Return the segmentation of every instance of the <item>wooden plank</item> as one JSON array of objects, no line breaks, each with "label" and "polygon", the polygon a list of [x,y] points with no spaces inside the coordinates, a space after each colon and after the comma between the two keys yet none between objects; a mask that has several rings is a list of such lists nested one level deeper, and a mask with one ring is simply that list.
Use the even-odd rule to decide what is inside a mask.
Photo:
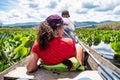
[{"label": "wooden plank", "polygon": [[29,56],[23,59],[24,60],[19,61],[7,69],[0,73],[0,80],[4,80],[3,77],[3,76],[13,70],[17,67],[23,66],[27,66],[26,65],[28,61]]},{"label": "wooden plank", "polygon": [[38,69],[36,72],[28,74],[26,72],[26,68],[24,67],[17,67],[16,69],[10,72],[4,76],[4,79],[7,80],[15,80],[21,78],[22,78],[30,80],[54,80],[65,79],[63,78],[67,79],[65,78],[76,80],[78,80],[81,79],[79,80],[87,78],[91,80],[102,80],[102,79],[99,75],[97,71],[90,71],[76,72],[57,72],[49,71],[41,69]]},{"label": "wooden plank", "polygon": [[57,80],[59,78],[65,78],[66,77],[73,78],[79,74],[81,72],[55,72],[42,69],[39,69],[33,73],[31,73],[27,74],[26,71],[26,67],[17,67],[15,70],[11,71],[5,75],[4,74],[4,79],[6,80],[10,80],[10,79],[14,80],[20,78],[25,78],[31,80]]},{"label": "wooden plank", "polygon": [[4,76],[4,80],[8,80],[13,79],[14,80],[19,78],[23,78],[31,80],[35,79],[34,78],[34,76],[33,75],[29,75],[26,73],[27,71],[25,67],[17,67],[17,68],[11,71],[5,75]]}]

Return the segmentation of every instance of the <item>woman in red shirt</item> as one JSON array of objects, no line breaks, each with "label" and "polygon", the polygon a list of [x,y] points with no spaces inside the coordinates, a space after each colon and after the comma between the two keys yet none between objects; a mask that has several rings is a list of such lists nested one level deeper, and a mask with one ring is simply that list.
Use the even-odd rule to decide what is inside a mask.
[{"label": "woman in red shirt", "polygon": [[50,15],[46,20],[40,23],[37,35],[37,39],[33,45],[32,48],[31,52],[27,66],[27,72],[31,72],[36,70],[39,64],[38,65],[39,58],[43,61],[45,65],[55,65],[60,63],[67,59],[75,56],[78,61],[81,64],[79,65],[83,65],[83,57],[84,57],[83,53],[83,49],[79,44],[75,44],[73,40],[69,38],[62,38],[63,31],[63,27],[64,23],[61,17],[55,14],[54,15]]}]

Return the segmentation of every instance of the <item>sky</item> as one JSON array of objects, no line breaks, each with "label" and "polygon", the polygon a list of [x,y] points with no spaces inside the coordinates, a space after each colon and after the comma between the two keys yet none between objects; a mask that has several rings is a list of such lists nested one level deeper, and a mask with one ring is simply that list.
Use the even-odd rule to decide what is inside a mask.
[{"label": "sky", "polygon": [[45,20],[48,16],[52,14],[56,14],[61,15],[62,10],[68,10],[70,13],[70,19],[73,21],[80,21],[78,22],[87,21],[94,21],[98,22],[106,20],[120,21],[120,0],[0,0],[0,22],[2,22],[4,24],[23,23],[21,22],[39,22]]}]

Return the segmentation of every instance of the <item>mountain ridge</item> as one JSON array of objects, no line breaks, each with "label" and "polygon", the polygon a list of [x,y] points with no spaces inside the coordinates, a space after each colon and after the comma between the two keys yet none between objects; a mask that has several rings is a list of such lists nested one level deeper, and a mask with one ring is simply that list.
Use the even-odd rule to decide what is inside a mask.
[{"label": "mountain ridge", "polygon": [[90,26],[94,26],[100,24],[102,24],[110,22],[116,22],[118,21],[106,20],[104,21],[97,22],[93,21],[89,21],[79,22],[76,21],[74,22],[76,27],[81,27],[79,26],[83,27]]},{"label": "mountain ridge", "polygon": [[[118,21],[106,20],[104,21],[99,22],[91,21],[85,21],[81,22],[77,21],[74,21],[75,26],[78,27],[83,27],[96,25],[105,23],[110,22],[116,22]],[[21,23],[9,24],[3,24],[3,27],[26,27],[24,28],[28,27],[31,27],[39,25],[40,22],[23,22],[25,23]]]}]

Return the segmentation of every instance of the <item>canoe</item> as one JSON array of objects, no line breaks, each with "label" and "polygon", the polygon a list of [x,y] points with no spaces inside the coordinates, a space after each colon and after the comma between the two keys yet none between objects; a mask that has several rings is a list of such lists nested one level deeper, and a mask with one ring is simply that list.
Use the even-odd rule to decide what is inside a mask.
[{"label": "canoe", "polygon": [[0,73],[0,80],[120,80],[120,69],[114,65],[108,60],[104,58],[104,57],[94,50],[88,46],[83,43],[79,41],[79,44],[84,48],[85,56],[85,66],[88,68],[84,71],[73,71],[69,72],[71,71],[64,72],[48,71],[49,70],[41,69],[41,68],[36,71],[32,73],[26,73],[26,67],[25,67],[28,61],[29,56],[22,60],[18,62],[9,68],[4,71]]}]

